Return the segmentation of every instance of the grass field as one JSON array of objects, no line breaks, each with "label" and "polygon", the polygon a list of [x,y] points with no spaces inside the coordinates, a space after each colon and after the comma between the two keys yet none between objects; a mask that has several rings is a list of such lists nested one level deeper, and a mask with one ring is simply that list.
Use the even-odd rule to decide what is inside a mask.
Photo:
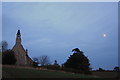
[{"label": "grass field", "polygon": [[[95,72],[94,70],[93,75],[76,74],[72,73],[65,72],[59,71],[49,70],[39,69],[27,67],[17,67],[13,66],[15,67],[7,66],[3,66],[2,69],[2,77],[5,78],[80,78],[85,79],[87,78],[96,80],[94,79],[99,79],[97,78],[104,80],[102,79],[105,78],[115,78],[117,74],[114,72]],[[104,79],[105,80],[111,80],[109,79]]]},{"label": "grass field", "polygon": [[119,75],[118,74],[117,72],[109,71],[105,71],[101,72],[97,71],[93,71],[92,74],[98,76],[102,78],[115,78]]},{"label": "grass field", "polygon": [[57,71],[47,70],[42,70],[31,68],[22,68],[8,67],[3,67],[2,70],[3,74],[2,72],[3,78],[95,78],[93,76],[80,74],[69,73]]}]

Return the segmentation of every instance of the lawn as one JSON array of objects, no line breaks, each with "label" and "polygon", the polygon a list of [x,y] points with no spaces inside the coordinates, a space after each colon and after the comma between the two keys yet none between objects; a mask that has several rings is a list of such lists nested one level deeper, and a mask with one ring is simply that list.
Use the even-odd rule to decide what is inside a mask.
[{"label": "lawn", "polygon": [[[80,80],[78,79],[83,80],[83,79],[87,80],[89,79],[92,80],[117,80],[114,78],[116,75],[116,73],[112,72],[93,72],[92,71],[93,75],[91,75],[77,74],[60,71],[50,70],[39,69],[33,68],[27,67],[29,68],[25,67],[19,67],[13,66],[15,67],[9,66],[10,67],[6,66],[3,66],[2,69],[2,77],[5,78],[24,78],[28,79],[26,78],[32,79],[30,78],[35,79],[39,79],[43,78],[46,79],[55,78],[53,79],[57,78],[56,80],[60,79],[61,80]],[[67,79],[68,78],[70,79]]]},{"label": "lawn", "polygon": [[32,68],[24,68],[10,67],[3,67],[2,70],[2,74],[3,78],[95,78],[93,76],[89,75],[77,74],[64,72],[49,70],[44,70]]},{"label": "lawn", "polygon": [[92,71],[92,74],[98,76],[102,78],[116,78],[118,75],[118,73],[113,71],[101,71],[103,72],[97,71]]}]

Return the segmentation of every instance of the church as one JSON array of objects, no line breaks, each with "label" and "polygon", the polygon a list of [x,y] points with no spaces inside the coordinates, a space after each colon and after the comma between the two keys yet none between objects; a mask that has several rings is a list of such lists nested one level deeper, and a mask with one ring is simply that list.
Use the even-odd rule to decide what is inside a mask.
[{"label": "church", "polygon": [[32,59],[30,58],[28,54],[28,50],[27,49],[25,50],[21,42],[21,34],[19,29],[16,35],[16,42],[12,49],[13,52],[14,50],[15,55],[17,62],[16,60],[16,65],[23,66],[31,66],[33,63]]}]

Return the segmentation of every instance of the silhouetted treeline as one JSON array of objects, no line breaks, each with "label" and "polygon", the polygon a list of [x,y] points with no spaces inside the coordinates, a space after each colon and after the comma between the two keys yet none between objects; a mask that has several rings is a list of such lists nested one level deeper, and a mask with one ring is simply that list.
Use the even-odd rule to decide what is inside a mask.
[{"label": "silhouetted treeline", "polygon": [[[81,51],[77,48],[76,48],[72,50],[73,54],[74,55],[70,55],[69,59],[64,63],[63,63],[61,67],[57,62],[57,60],[54,61],[54,64],[48,64],[43,66],[43,65],[40,66],[48,69],[58,70],[62,70],[64,71],[78,73],[91,74],[90,70],[92,69],[88,66],[90,66],[89,59],[84,55],[82,51]],[[39,64],[37,63],[41,63],[38,61],[42,59],[37,58],[34,58],[34,65],[36,66]]]},{"label": "silhouetted treeline", "polygon": [[8,48],[8,43],[6,41],[2,41],[0,44],[1,46],[2,44],[2,50],[1,48],[2,56],[2,64],[14,65],[16,63],[16,59],[13,51],[9,49]]},{"label": "silhouetted treeline", "polygon": [[94,70],[93,71],[106,72],[114,72],[112,71],[117,72],[119,72],[120,70],[118,66],[115,66],[113,69],[109,70],[108,70],[101,68]]}]

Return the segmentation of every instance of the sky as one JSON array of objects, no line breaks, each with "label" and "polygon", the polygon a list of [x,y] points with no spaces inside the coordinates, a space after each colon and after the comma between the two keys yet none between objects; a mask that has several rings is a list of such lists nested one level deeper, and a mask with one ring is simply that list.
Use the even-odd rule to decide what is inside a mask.
[{"label": "sky", "polygon": [[90,61],[92,69],[97,69],[101,67],[101,68],[106,69],[112,69],[116,66],[118,65],[118,3],[116,2],[3,2],[2,5],[2,30],[3,40],[7,41],[11,50],[13,46],[14,46],[16,37],[17,30],[20,29],[21,31],[22,43],[25,49],[28,49],[29,53],[29,55],[31,58],[40,56],[45,55],[49,56],[52,64],[56,59],[60,65],[61,64],[65,63],[69,56],[73,54],[71,49],[78,48],[85,53],[83,55],[87,56]]}]

